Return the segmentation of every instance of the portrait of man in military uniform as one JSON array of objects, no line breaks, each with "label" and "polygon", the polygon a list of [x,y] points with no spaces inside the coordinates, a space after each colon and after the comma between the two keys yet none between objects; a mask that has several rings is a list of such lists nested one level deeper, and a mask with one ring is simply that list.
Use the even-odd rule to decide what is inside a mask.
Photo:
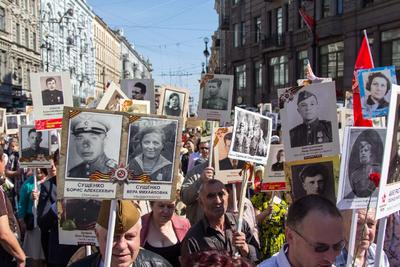
[{"label": "portrait of man in military uniform", "polygon": [[[96,171],[98,171],[104,174],[109,174],[112,168],[116,168],[117,161],[107,156],[105,152],[105,148],[107,135],[110,130],[110,126],[106,118],[81,114],[71,120],[70,136],[74,143],[71,143],[70,146],[74,146],[77,156],[81,159],[78,165],[72,167],[67,165],[68,173],[68,177],[83,178],[89,178],[90,175]],[[73,158],[73,156],[69,155],[69,160]]]},{"label": "portrait of man in military uniform", "polygon": [[206,85],[205,90],[203,94],[202,107],[202,109],[225,110],[227,109],[228,103],[228,91],[226,90],[222,90],[222,80],[217,78],[213,79],[208,81]]},{"label": "portrait of man in military uniform", "polygon": [[90,199],[65,199],[62,212],[60,219],[60,225],[63,231],[68,231],[79,230],[83,231],[88,230],[94,230],[94,229],[100,208],[101,202],[102,201]]},{"label": "portrait of man in military uniform", "polygon": [[[48,145],[47,143],[47,147],[41,145],[43,143],[42,132],[38,131],[37,132],[35,128],[32,128],[28,130],[27,136],[24,136],[24,130],[22,133],[22,155],[20,155],[24,158],[36,158],[41,155],[42,156],[48,156],[49,154],[49,150]],[[29,144],[29,146],[25,148],[25,144]]]},{"label": "portrait of man in military uniform", "polygon": [[62,88],[57,89],[59,88],[57,87],[62,85],[58,85],[55,77],[44,77],[41,79],[45,79],[46,88],[42,90],[42,104],[45,105],[60,105],[64,104],[64,100],[63,95]]},{"label": "portrait of man in military uniform", "polygon": [[318,116],[319,112],[319,105],[318,100],[316,95],[310,92],[306,91],[301,91],[298,95],[297,106],[297,110],[303,121],[302,123],[296,126],[289,131],[290,137],[290,141],[291,147],[299,147],[303,146],[319,144],[328,143],[332,142],[332,126],[330,121],[320,120]]}]

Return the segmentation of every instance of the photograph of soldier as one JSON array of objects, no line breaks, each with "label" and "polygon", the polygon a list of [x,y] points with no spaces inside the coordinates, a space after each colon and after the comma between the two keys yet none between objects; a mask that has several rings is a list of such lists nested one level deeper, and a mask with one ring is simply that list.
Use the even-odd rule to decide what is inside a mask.
[{"label": "photograph of soldier", "polygon": [[143,83],[141,82],[137,82],[133,84],[133,86],[131,90],[131,99],[140,100],[145,100],[146,90],[146,85]]},{"label": "photograph of soldier", "polygon": [[64,100],[63,95],[61,81],[60,77],[41,77],[40,79],[45,81],[46,88],[42,89],[42,105],[60,105],[64,104]]},{"label": "photograph of soldier", "polygon": [[21,127],[21,156],[23,158],[37,158],[41,156],[49,156],[49,147],[48,134],[46,131],[45,134],[46,138],[43,138],[43,133],[40,131],[36,131],[36,129],[32,127]]},{"label": "photograph of soldier", "polygon": [[184,104],[185,98],[185,94],[174,91],[169,90],[165,89],[165,99],[163,115],[176,116],[182,116],[182,112]]},{"label": "photograph of soldier", "polygon": [[[245,161],[234,159],[230,159],[227,155],[226,157],[220,160],[219,161],[219,170],[225,170],[238,169],[242,169],[244,166]],[[224,147],[228,152],[231,145],[232,139],[232,134],[233,133],[229,132],[225,134],[223,138],[224,143]]]},{"label": "photograph of soldier", "polygon": [[[400,181],[400,106],[398,105],[397,104],[396,110],[396,114],[394,122],[394,130],[392,139],[391,152],[389,167],[387,182],[387,184],[395,183]],[[400,103],[400,95],[397,95],[397,103]]]},{"label": "photograph of soldier", "polygon": [[7,129],[9,130],[12,129],[18,129],[18,115],[7,115],[6,118]]},{"label": "photograph of soldier", "polygon": [[20,125],[23,126],[27,125],[27,116],[24,114],[20,114],[19,117]]},{"label": "photograph of soldier", "polygon": [[271,171],[283,171],[284,169],[284,161],[285,163],[284,151],[285,150],[281,149],[276,153],[276,161],[271,167]]},{"label": "photograph of soldier", "polygon": [[369,178],[370,173],[381,173],[381,169],[383,156],[383,146],[386,129],[382,128],[378,129],[364,128],[361,131],[360,128],[350,128],[350,142],[353,146],[346,148],[350,151],[350,156],[348,160],[348,168],[346,168],[348,177],[347,188],[349,185],[351,189],[347,189],[346,192],[350,192],[344,197],[347,199],[352,199],[357,197],[362,198],[368,197],[372,194],[377,195],[379,190],[375,190],[375,185]]},{"label": "photograph of soldier", "polygon": [[229,92],[226,84],[224,87],[223,84],[222,80],[218,78],[215,78],[208,81],[203,92],[202,109],[222,110],[226,110],[228,106],[228,96]]},{"label": "photograph of soldier", "polygon": [[129,137],[127,161],[128,168],[133,172],[133,179],[136,180],[145,176],[154,182],[171,182],[173,177],[174,164],[176,145],[177,129],[178,125],[177,121],[167,119],[149,118],[142,118],[132,123],[129,128]]},{"label": "photograph of soldier", "polygon": [[87,199],[65,199],[62,208],[62,212],[60,218],[60,226],[62,230],[67,231],[82,230],[80,231],[94,230],[101,204],[101,201],[97,200]]},{"label": "photograph of soldier", "polygon": [[290,137],[290,141],[291,147],[299,147],[309,145],[319,144],[332,142],[332,126],[330,121],[320,120],[318,116],[320,113],[318,100],[316,95],[308,91],[302,91],[298,94],[297,105],[297,109],[298,113],[301,117],[303,122],[293,128],[289,131]]},{"label": "photograph of soldier", "polygon": [[122,117],[119,115],[83,112],[70,120],[69,138],[68,155],[68,159],[66,168],[68,171],[67,177],[82,178],[87,178],[96,171],[100,172],[107,175],[112,169],[116,167],[119,160],[119,146],[116,148],[116,144],[118,145],[121,137]]},{"label": "photograph of soldier", "polygon": [[296,165],[291,166],[292,177],[293,193],[295,200],[309,194],[316,194],[324,196],[333,201],[336,202],[335,197],[333,171],[333,161],[328,161],[326,162],[321,162]]}]

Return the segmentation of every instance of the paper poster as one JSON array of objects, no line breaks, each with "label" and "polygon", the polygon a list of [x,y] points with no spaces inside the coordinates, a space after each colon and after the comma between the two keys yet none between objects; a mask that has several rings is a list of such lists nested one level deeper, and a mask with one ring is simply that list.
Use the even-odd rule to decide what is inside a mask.
[{"label": "paper poster", "polygon": [[37,131],[33,125],[27,126],[20,126],[19,134],[20,146],[20,167],[43,168],[47,168],[51,167],[50,159],[52,159],[52,155],[50,149],[51,146],[50,133],[49,131]]},{"label": "paper poster", "polygon": [[346,127],[345,132],[341,165],[341,171],[340,175],[337,206],[341,209],[353,209],[366,208],[368,204],[371,194],[372,196],[371,202],[375,207],[379,189],[375,188],[374,184],[370,179],[370,175],[374,173],[381,174],[385,138],[386,134],[386,128],[356,127]]},{"label": "paper poster", "polygon": [[113,82],[111,82],[105,93],[98,104],[96,108],[101,109],[113,111],[119,111],[121,110],[120,105],[120,101],[128,98],[122,90]]},{"label": "paper poster", "polygon": [[0,133],[3,133],[4,132],[6,127],[5,128],[6,114],[6,109],[0,108]]},{"label": "paper poster", "polygon": [[286,181],[285,174],[284,170],[285,158],[284,148],[282,144],[276,145],[271,145],[268,160],[265,166],[264,177],[261,186],[261,191],[267,192],[268,191],[287,191],[288,189],[286,185]]},{"label": "paper poster", "polygon": [[198,117],[203,119],[208,120],[220,121],[221,125],[224,125],[228,122],[230,122],[231,106],[232,106],[233,80],[234,79],[232,75],[207,74],[203,76],[202,81],[200,86],[200,90],[198,110]]},{"label": "paper poster", "polygon": [[271,119],[258,113],[251,112],[241,108],[235,107],[235,116],[233,132],[233,140],[230,147],[229,156],[230,158],[244,161],[249,161],[265,165],[267,161],[270,144],[272,129],[272,123]]},{"label": "paper poster", "polygon": [[126,99],[122,99],[124,100],[120,100],[120,111],[121,111],[134,114],[150,114],[150,110],[151,104],[150,106],[150,101],[144,100],[138,100]]},{"label": "paper poster", "polygon": [[5,123],[6,129],[6,133],[7,135],[11,135],[18,134],[19,118],[20,117],[16,114],[8,114],[7,116],[6,114],[6,119]]},{"label": "paper poster", "polygon": [[157,105],[156,104],[154,85],[154,80],[152,79],[124,79],[121,83],[121,87],[123,91],[127,96],[129,98],[133,100],[147,100],[150,102],[151,106],[150,105],[150,110],[152,114],[156,114]]},{"label": "paper poster", "polygon": [[280,112],[283,135],[283,143],[285,147],[286,157],[287,161],[301,160],[311,158],[336,155],[340,153],[336,104],[336,94],[334,82],[313,84],[305,87],[295,87],[281,90],[279,99],[281,108]]}]

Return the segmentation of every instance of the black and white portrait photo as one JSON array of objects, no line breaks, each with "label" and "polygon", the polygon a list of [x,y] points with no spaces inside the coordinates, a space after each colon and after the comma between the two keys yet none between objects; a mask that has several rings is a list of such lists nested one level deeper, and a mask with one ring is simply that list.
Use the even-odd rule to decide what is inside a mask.
[{"label": "black and white portrait photo", "polygon": [[281,121],[283,133],[283,142],[285,146],[286,157],[288,161],[302,160],[316,155],[323,156],[332,156],[340,153],[337,118],[336,101],[336,94],[334,82],[324,83],[312,84],[294,92],[290,88],[282,95],[289,95],[281,110]]},{"label": "black and white portrait photo", "polygon": [[338,206],[342,208],[366,208],[365,203],[353,201],[357,199],[368,199],[371,195],[375,198],[378,194],[378,191],[369,176],[373,173],[381,174],[384,146],[386,134],[386,128],[354,127],[347,127],[345,131],[340,179],[338,195]]},{"label": "black and white portrait photo", "polygon": [[358,73],[358,80],[359,84],[363,118],[371,118],[380,116],[384,116],[388,114],[390,98],[391,94],[391,87],[392,83],[396,84],[396,78],[395,69],[394,66],[383,67],[365,70],[360,70]]},{"label": "black and white portrait photo", "polygon": [[129,125],[129,137],[127,157],[127,163],[128,169],[132,171],[133,175],[133,180],[148,179],[152,182],[172,182],[174,169],[178,126],[178,121],[176,120],[156,118],[146,117],[142,117]]},{"label": "black and white portrait photo", "polygon": [[185,99],[186,99],[185,93],[179,92],[174,90],[166,89],[164,91],[164,100],[163,115],[175,116],[179,117],[183,115],[183,111],[185,103]]},{"label": "black and white portrait photo", "polygon": [[397,104],[395,110],[395,115],[393,119],[394,125],[392,135],[392,139],[390,155],[389,170],[388,169],[387,184],[389,184],[396,183],[400,181],[400,107],[399,102],[400,104],[400,95],[397,95]]},{"label": "black and white portrait photo", "polygon": [[119,161],[120,143],[121,137],[122,119],[122,115],[90,112],[82,112],[69,120],[69,133],[67,161],[66,167],[67,177],[80,178],[89,178],[91,174],[97,171],[103,174],[109,174],[112,169],[116,167]]},{"label": "black and white portrait photo", "polygon": [[27,118],[26,114],[19,114],[19,121],[21,126],[23,126],[27,125]]},{"label": "black and white portrait photo", "polygon": [[31,161],[34,160],[42,160],[46,157],[50,155],[50,151],[49,149],[50,145],[49,140],[49,131],[38,131],[32,126],[22,126],[20,135],[21,137],[21,158]]},{"label": "black and white portrait photo", "polygon": [[64,202],[62,206],[62,210],[60,218],[60,226],[63,231],[76,231],[78,230],[83,231],[94,230],[99,212],[100,211],[101,201],[92,199],[63,199]]},{"label": "black and white portrait photo", "polygon": [[229,83],[224,83],[223,85],[223,80],[219,78],[214,78],[207,81],[209,82],[206,83],[202,97],[202,109],[222,110],[226,110],[228,106],[229,88],[228,89]]},{"label": "black and white portrait photo", "polygon": [[151,105],[151,112],[155,114],[155,107],[153,104],[155,100],[154,84],[154,80],[152,79],[124,79],[121,83],[121,88],[122,90],[129,99],[138,100],[146,100],[150,101]]},{"label": "black and white portrait photo", "polygon": [[309,163],[305,163],[308,161],[304,161],[304,163],[296,165],[291,165],[292,183],[292,187],[294,198],[297,199],[302,197],[306,195],[315,194],[327,197],[329,199],[334,203],[335,201],[335,191],[334,178],[333,161],[325,161]]},{"label": "black and white portrait photo", "polygon": [[272,122],[271,119],[258,113],[251,112],[241,108],[235,107],[235,118],[232,143],[229,153],[229,157],[241,160],[256,162],[262,164],[266,164],[269,149],[272,130],[271,126]]},{"label": "black and white portrait photo", "polygon": [[272,130],[277,130],[278,122],[278,113],[268,112],[264,112],[263,115],[267,117],[271,118],[272,122]]},{"label": "black and white portrait photo", "polygon": [[61,78],[60,76],[49,76],[45,77],[41,77],[41,84],[45,84],[45,87],[42,87],[42,103],[44,106],[49,105],[60,105],[64,104],[63,89]]},{"label": "black and white portrait photo", "polygon": [[6,127],[6,133],[9,134],[17,134],[18,132],[18,115],[12,114],[14,115],[6,115],[6,123],[5,121]]}]

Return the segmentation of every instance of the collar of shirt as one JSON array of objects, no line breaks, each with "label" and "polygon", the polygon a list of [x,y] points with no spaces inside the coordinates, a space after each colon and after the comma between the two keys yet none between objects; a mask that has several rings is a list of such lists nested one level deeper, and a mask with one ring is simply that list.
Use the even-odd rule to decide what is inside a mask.
[{"label": "collar of shirt", "polygon": [[[225,231],[229,229],[230,230],[232,229],[236,230],[236,223],[234,218],[232,214],[231,213],[227,213],[223,216],[225,217],[224,220]],[[216,230],[210,226],[209,222],[206,216],[204,216],[202,220],[203,229],[205,233],[209,233],[210,230],[214,231],[218,231]]]}]

